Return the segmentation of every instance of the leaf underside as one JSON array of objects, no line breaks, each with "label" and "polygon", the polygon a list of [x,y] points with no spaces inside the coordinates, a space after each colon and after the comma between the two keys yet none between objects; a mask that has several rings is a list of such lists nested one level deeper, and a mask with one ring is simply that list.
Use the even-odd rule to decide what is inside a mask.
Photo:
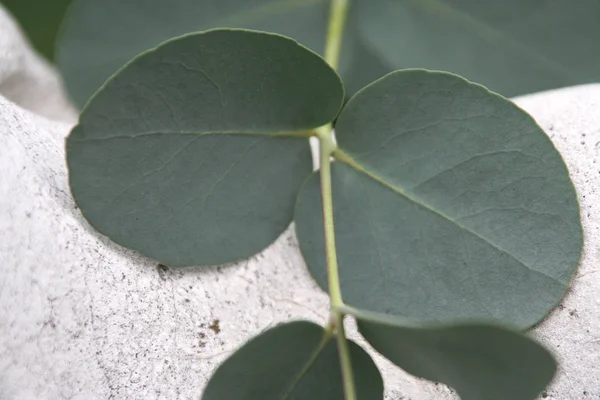
[{"label": "leaf underside", "polygon": [[67,155],[72,193],[83,214],[96,229],[116,242],[171,266],[217,265],[249,257],[273,242],[291,222],[294,202],[301,183],[312,170],[312,161],[306,131],[328,123],[338,114],[343,98],[343,90],[339,77],[318,55],[282,36],[241,30],[216,30],[178,38],[140,56],[125,67],[96,94],[81,114],[79,123],[67,139]]},{"label": "leaf underside", "polygon": [[[406,70],[390,74],[359,92],[346,106],[337,120],[336,135],[340,150],[332,167],[332,176],[335,228],[341,286],[345,302],[357,308],[407,317],[426,322],[448,322],[473,319],[496,321],[522,327],[534,325],[560,300],[569,285],[579,259],[582,243],[582,234],[576,195],[563,161],[547,136],[527,114],[505,99],[452,74],[419,70]],[[314,277],[323,289],[327,286],[319,176],[315,173],[303,187],[295,209],[296,228],[302,252]]]},{"label": "leaf underside", "polygon": [[[600,37],[600,3],[596,0],[578,0],[575,7],[572,0],[554,0],[550,2],[535,0],[509,0],[501,2],[470,0],[352,0],[344,37],[340,72],[351,95],[368,83],[393,70],[405,68],[424,68],[450,71],[482,84],[507,96],[512,96],[559,87],[598,81],[600,77],[600,52],[596,51]],[[246,28],[279,33],[296,39],[316,52],[323,51],[329,10],[329,0],[178,0],[175,4],[170,0],[75,0],[67,15],[62,32],[57,44],[57,62],[75,103],[81,107],[106,79],[139,53],[175,36],[220,27]]]},{"label": "leaf underside", "polygon": [[[226,399],[251,400],[345,400],[337,349],[335,341],[330,339],[324,343],[324,329],[316,324],[304,321],[299,321],[280,325],[252,339],[239,349],[216,370],[203,394],[202,400],[221,400]],[[355,375],[355,381],[358,399],[371,400],[383,398],[383,382],[377,368],[367,353],[354,343],[350,341],[350,354]]]}]

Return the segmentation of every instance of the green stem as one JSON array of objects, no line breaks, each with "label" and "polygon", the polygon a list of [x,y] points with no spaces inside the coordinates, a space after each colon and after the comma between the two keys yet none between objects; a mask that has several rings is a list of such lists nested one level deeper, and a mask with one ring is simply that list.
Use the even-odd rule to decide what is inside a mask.
[{"label": "green stem", "polygon": [[332,309],[335,310],[343,304],[341,293],[337,260],[335,237],[333,211],[330,158],[336,147],[331,139],[329,126],[318,130],[320,157],[320,169],[321,185],[322,207],[324,226],[325,250],[326,254],[329,288]]},{"label": "green stem", "polygon": [[[319,139],[319,148],[321,189],[323,212],[325,245],[329,290],[331,302],[331,319],[330,324],[336,328],[338,346],[344,391],[346,400],[356,400],[356,392],[353,371],[348,342],[343,323],[344,314],[340,309],[344,304],[342,298],[338,268],[335,238],[330,159],[337,147],[332,138],[332,124],[317,129],[316,133]],[[344,28],[348,9],[348,0],[332,0],[330,18],[325,51],[325,59],[334,70],[338,67]]]},{"label": "green stem", "polygon": [[319,139],[320,157],[321,195],[322,196],[325,245],[330,299],[331,303],[331,315],[332,321],[337,330],[337,338],[343,383],[346,400],[356,400],[356,394],[353,371],[348,344],[343,324],[344,313],[339,309],[344,306],[342,299],[338,269],[335,236],[333,210],[330,157],[337,147],[331,138],[331,128],[327,126],[316,131]]},{"label": "green stem", "polygon": [[346,337],[344,325],[343,324],[344,314],[336,310],[335,314],[337,330],[337,341],[341,367],[344,391],[347,400],[357,400],[351,357],[350,355],[349,342]]},{"label": "green stem", "polygon": [[339,63],[339,59],[344,29],[347,15],[349,0],[332,0],[329,23],[325,51],[325,58],[326,60],[332,68],[337,70]]}]

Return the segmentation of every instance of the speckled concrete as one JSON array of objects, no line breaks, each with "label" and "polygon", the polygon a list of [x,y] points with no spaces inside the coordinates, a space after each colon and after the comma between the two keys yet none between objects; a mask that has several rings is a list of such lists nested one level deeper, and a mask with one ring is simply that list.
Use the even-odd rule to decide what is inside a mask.
[{"label": "speckled concrete", "polygon": [[554,352],[560,363],[560,371],[554,383],[545,393],[545,399],[570,400],[600,399],[600,85],[589,85],[532,95],[516,99],[518,104],[533,115],[549,135],[567,163],[573,181],[578,192],[584,233],[584,247],[579,269],[570,290],[559,307],[535,331],[534,335]]},{"label": "speckled concrete", "polygon": [[[37,78],[20,79],[7,86],[1,83],[31,67],[26,60],[17,67],[12,66],[17,55],[31,52],[0,7],[0,400],[46,399],[196,399],[213,370],[232,350],[250,337],[279,322],[299,318],[325,323],[328,298],[316,287],[306,270],[290,230],[261,254],[239,265],[179,271],[166,269],[132,251],[122,249],[94,232],[80,216],[69,194],[66,177],[63,140],[70,126],[50,121],[20,107],[2,97],[21,98],[20,105],[57,120],[71,121],[72,111],[66,103],[44,104],[58,101],[45,91],[56,76],[44,63]],[[545,399],[580,400],[600,399],[600,151],[600,84],[532,95],[516,101],[537,118],[565,157],[580,196],[585,233],[585,248],[578,276],[561,306],[533,333],[554,352],[561,362],[561,373],[545,394]],[[435,400],[455,398],[445,386],[420,382],[377,358],[386,380],[387,399]]]}]

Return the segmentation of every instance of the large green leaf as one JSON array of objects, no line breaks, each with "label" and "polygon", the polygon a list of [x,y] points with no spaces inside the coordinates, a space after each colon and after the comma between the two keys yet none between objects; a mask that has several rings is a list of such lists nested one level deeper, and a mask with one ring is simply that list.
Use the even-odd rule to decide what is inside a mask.
[{"label": "large green leaf", "polygon": [[305,130],[321,126],[336,117],[343,99],[343,90],[339,77],[318,55],[282,36],[243,30],[215,30],[174,39],[138,57],[112,78],[89,102],[67,141],[67,155],[72,193],[83,214],[96,229],[118,243],[136,250],[170,266],[213,265],[248,257],[270,244],[290,223],[299,186],[312,170],[312,162]]},{"label": "large green leaf", "polygon": [[139,53],[153,47],[166,40],[186,33],[222,27],[243,28],[279,33],[294,38],[315,51],[322,51],[324,44],[329,5],[327,0],[101,0],[74,0],[65,21],[62,33],[57,45],[57,62],[76,105],[82,106],[93,93],[118,69]]},{"label": "large green leaf", "polygon": [[[201,399],[208,400],[344,400],[344,395],[336,341],[326,337],[323,328],[310,322],[300,321],[278,326],[254,338],[238,350],[219,367],[209,382]],[[350,341],[350,355],[352,362],[358,400],[374,400],[383,398],[383,383],[379,371],[368,354],[354,343]]]},{"label": "large green leaf", "polygon": [[[388,75],[364,89],[349,101],[337,120],[336,133],[340,149],[332,166],[334,215],[342,294],[348,304],[362,309],[410,317],[418,320],[443,322],[467,319],[493,320],[525,327],[538,322],[560,299],[568,288],[580,255],[582,236],[576,194],[563,161],[549,139],[532,118],[509,101],[455,75],[423,70],[405,70]],[[327,287],[319,177],[315,173],[304,186],[296,205],[295,218],[300,247],[312,274],[323,288]]]},{"label": "large green leaf", "polygon": [[26,33],[33,46],[42,54],[50,60],[54,59],[54,52],[55,40],[61,23],[69,5],[73,0],[1,0],[0,4],[7,8],[14,16],[18,21],[22,28]]},{"label": "large green leaf", "polygon": [[[351,0],[340,71],[351,94],[370,82],[395,69],[417,67],[448,70],[484,84],[508,96],[600,80],[600,54],[597,44],[600,40],[600,3],[596,0],[554,0],[548,3],[537,0],[513,0],[500,2],[468,0]],[[74,0],[66,19],[57,47],[59,68],[75,101],[80,107],[109,76],[138,53],[174,36],[217,27],[247,28],[274,32],[293,37],[316,52],[323,51],[330,0]]]},{"label": "large green leaf", "polygon": [[600,81],[600,2],[596,0],[515,0],[493,1],[469,0],[363,0],[356,2],[359,28],[365,40],[375,53],[390,69],[413,68],[425,68],[450,71],[482,84],[508,97],[558,87]]},{"label": "large green leaf", "polygon": [[394,363],[409,373],[419,377],[444,383],[456,389],[462,400],[533,400],[550,382],[556,371],[556,364],[550,353],[534,341],[518,333],[497,326],[476,324],[432,327],[405,326],[403,322],[389,317],[357,311],[355,314],[360,332],[375,349]]}]

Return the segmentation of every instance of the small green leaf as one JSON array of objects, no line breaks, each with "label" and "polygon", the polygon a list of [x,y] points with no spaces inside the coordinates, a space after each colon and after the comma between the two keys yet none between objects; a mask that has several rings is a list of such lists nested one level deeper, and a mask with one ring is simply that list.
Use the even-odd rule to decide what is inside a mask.
[{"label": "small green leaf", "polygon": [[483,84],[507,97],[559,87],[600,81],[600,53],[597,48],[600,37],[600,5],[599,0],[554,0],[550,1],[526,0],[482,1],[478,0],[358,0],[355,4],[359,30],[378,60],[390,69],[423,68],[449,71]]},{"label": "small green leaf", "polygon": [[116,74],[92,99],[81,114],[79,123],[67,139],[67,157],[72,193],[83,214],[96,229],[121,245],[137,250],[169,266],[215,265],[249,257],[269,245],[291,222],[294,202],[300,185],[313,168],[306,131],[334,120],[341,106],[343,90],[339,77],[318,55],[282,36],[242,30],[214,30],[172,40],[138,57]]},{"label": "small green leaf", "polygon": [[358,323],[359,331],[376,350],[410,374],[423,378],[444,383],[456,389],[462,400],[533,400],[550,382],[556,371],[556,363],[550,353],[534,341],[521,334],[497,326],[476,324],[433,327],[407,327],[400,321],[384,316],[359,311],[355,313]]},{"label": "small green leaf", "polygon": [[173,37],[188,33],[226,27],[251,29],[277,33],[294,38],[314,51],[321,52],[324,47],[329,6],[328,0],[178,0],[174,2],[170,0],[74,0],[65,20],[62,32],[57,43],[57,62],[68,89],[76,104],[81,107],[98,88],[116,71],[139,53]]},{"label": "small green leaf", "polygon": [[[349,101],[337,120],[336,131],[339,147],[332,169],[335,228],[342,292],[345,302],[358,308],[432,322],[448,322],[467,319],[492,320],[524,327],[536,324],[562,298],[574,274],[582,246],[582,233],[576,194],[563,161],[549,139],[532,118],[509,101],[455,75],[421,70],[404,70],[389,75],[365,88]],[[301,249],[311,272],[322,288],[327,287],[319,182],[318,174],[314,174],[300,193],[295,212],[296,227]]]},{"label": "small green leaf", "polygon": [[[283,400],[344,400],[343,387],[337,349],[335,341],[325,336],[323,328],[313,323],[302,321],[298,321],[277,326],[254,338],[238,350],[219,367],[209,382],[201,399],[206,400]],[[358,400],[374,400],[383,398],[383,382],[378,370],[369,355],[355,343],[350,342],[350,354],[352,361]]]}]

